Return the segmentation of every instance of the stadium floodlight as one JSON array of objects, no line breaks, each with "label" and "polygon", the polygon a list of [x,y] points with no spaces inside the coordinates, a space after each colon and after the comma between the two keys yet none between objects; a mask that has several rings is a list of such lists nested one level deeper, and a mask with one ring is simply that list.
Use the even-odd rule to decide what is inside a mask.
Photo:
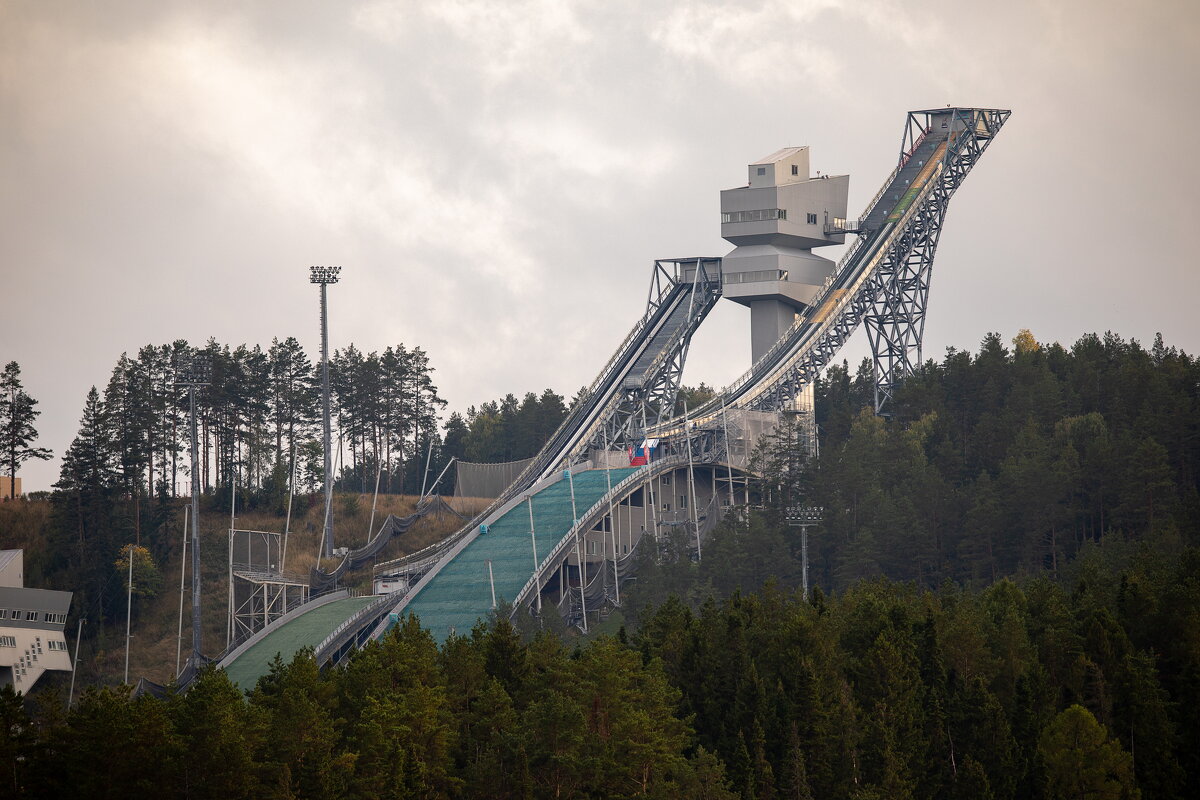
[{"label": "stadium floodlight", "polygon": [[310,266],[310,283],[317,284],[336,284],[339,280],[340,266]]},{"label": "stadium floodlight", "polygon": [[187,361],[181,361],[176,365],[175,374],[175,382],[179,386],[188,388],[206,386],[211,382],[212,368],[210,360],[206,356],[198,355]]},{"label": "stadium floodlight", "polygon": [[333,556],[332,506],[332,464],[331,441],[329,361],[328,348],[328,323],[326,285],[338,283],[341,266],[310,266],[310,283],[321,285],[320,304],[321,323],[323,424],[325,509],[323,539],[325,557]]}]

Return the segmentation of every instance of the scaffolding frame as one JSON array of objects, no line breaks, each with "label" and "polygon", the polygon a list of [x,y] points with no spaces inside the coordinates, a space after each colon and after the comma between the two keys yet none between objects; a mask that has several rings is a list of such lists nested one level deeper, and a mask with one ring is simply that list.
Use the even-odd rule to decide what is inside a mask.
[{"label": "scaffolding frame", "polygon": [[229,529],[228,534],[228,595],[227,622],[234,642],[240,641],[262,629],[291,609],[309,600],[309,586],[302,579],[284,574],[278,568],[281,563],[283,534],[275,532]]}]

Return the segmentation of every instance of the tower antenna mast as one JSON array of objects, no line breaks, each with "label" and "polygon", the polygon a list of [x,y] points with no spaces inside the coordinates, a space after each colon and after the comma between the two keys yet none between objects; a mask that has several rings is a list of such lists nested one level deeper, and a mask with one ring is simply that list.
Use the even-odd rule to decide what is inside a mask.
[{"label": "tower antenna mast", "polygon": [[206,357],[195,353],[189,363],[182,365],[176,376],[176,385],[188,388],[190,425],[191,516],[192,588],[192,652],[190,660],[194,669],[199,670],[203,658],[201,644],[199,531],[199,501],[201,492],[197,442],[196,389],[210,384],[211,378],[211,365]]}]

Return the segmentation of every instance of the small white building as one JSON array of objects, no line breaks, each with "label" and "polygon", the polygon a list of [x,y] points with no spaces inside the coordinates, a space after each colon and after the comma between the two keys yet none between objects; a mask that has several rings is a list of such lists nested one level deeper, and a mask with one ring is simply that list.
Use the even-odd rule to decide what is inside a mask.
[{"label": "small white building", "polygon": [[7,684],[26,695],[46,670],[72,671],[64,630],[72,596],[71,592],[26,588],[23,584],[23,550],[0,550],[0,684]]}]

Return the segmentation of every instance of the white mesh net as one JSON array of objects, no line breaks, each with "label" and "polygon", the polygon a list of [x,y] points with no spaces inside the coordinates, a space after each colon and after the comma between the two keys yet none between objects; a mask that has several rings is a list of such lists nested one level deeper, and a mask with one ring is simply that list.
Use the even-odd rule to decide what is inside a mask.
[{"label": "white mesh net", "polygon": [[499,463],[476,463],[456,461],[456,474],[455,497],[466,497],[494,498],[499,496],[521,473],[533,458]]}]

